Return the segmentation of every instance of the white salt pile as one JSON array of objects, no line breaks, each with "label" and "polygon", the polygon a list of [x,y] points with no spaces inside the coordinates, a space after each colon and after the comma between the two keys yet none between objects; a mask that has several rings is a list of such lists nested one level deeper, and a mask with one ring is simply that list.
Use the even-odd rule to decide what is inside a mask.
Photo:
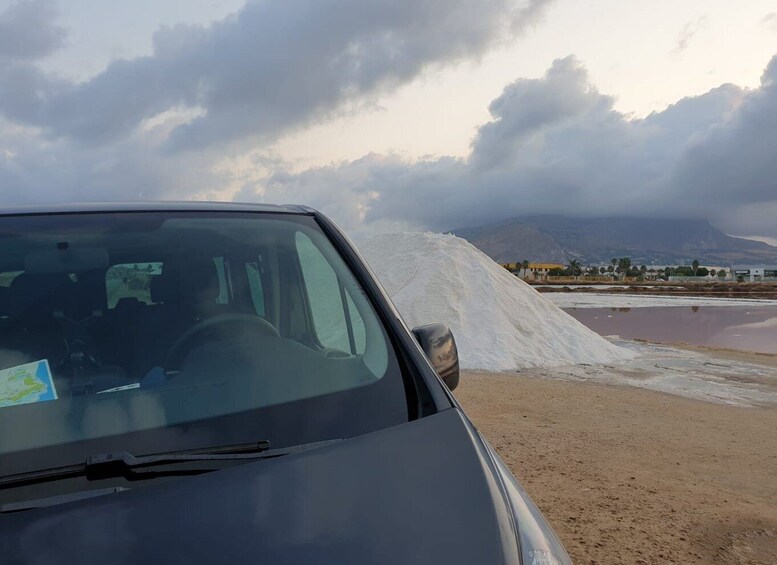
[{"label": "white salt pile", "polygon": [[632,358],[631,352],[612,344],[577,321],[525,283],[507,271],[465,240],[451,235],[427,233],[402,233],[376,236],[358,246],[410,327],[436,322],[445,323],[451,328],[457,341],[462,368],[502,371],[520,368],[586,363],[603,363]]}]

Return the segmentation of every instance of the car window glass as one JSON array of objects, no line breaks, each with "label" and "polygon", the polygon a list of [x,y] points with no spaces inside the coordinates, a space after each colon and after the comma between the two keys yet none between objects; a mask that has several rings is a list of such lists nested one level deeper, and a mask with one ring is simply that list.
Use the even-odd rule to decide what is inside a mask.
[{"label": "car window glass", "polygon": [[353,333],[355,353],[359,354],[365,352],[366,342],[366,332],[363,320],[359,314],[357,309],[352,300],[350,294],[346,293],[346,303],[348,307],[348,311]]},{"label": "car window glass", "polygon": [[[46,455],[54,466],[80,460],[91,453],[120,450],[141,454],[215,442],[255,441],[257,432],[277,445],[297,444],[310,436],[345,437],[405,421],[409,414],[405,381],[384,326],[357,278],[313,218],[293,215],[166,213],[140,214],[119,213],[5,218],[4,228],[15,237],[0,238],[0,274],[20,271],[0,294],[0,429],[25,431],[21,434],[0,434],[0,461],[9,469],[25,469],[29,459],[6,454],[61,445]],[[257,414],[254,427],[233,423],[251,413]],[[204,437],[192,437],[192,426],[199,426]],[[186,433],[159,431],[178,426]]]},{"label": "car window glass", "polygon": [[252,301],[257,314],[264,317],[265,315],[265,308],[263,290],[259,264],[256,262],[249,262],[245,264],[248,283]]},{"label": "car window glass", "polygon": [[162,262],[144,262],[142,263],[116,264],[106,270],[105,279],[108,309],[114,309],[121,299],[133,299],[146,304],[153,304],[150,288],[152,279],[160,274],[162,270]]},{"label": "car window glass", "polygon": [[213,260],[215,265],[219,283],[219,293],[216,299],[216,304],[227,304],[230,302],[230,298],[231,291],[229,278],[228,277],[227,266],[223,257],[219,256],[220,257],[214,257]]},{"label": "car window glass", "polygon": [[0,273],[0,287],[5,287],[5,288],[9,287],[14,279],[24,271],[9,271]]},{"label": "car window glass", "polygon": [[317,338],[322,346],[354,354],[364,353],[365,348],[365,334],[364,324],[348,292],[343,286],[329,263],[307,235],[298,232],[296,236],[297,249],[304,278],[309,305]]}]

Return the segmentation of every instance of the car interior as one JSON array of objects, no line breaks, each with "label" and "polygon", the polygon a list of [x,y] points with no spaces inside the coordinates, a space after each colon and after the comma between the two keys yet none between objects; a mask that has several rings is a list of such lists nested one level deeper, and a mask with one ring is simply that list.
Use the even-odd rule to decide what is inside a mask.
[{"label": "car interior", "polygon": [[62,225],[23,236],[0,236],[0,331],[0,371],[37,360],[47,360],[59,398],[88,396],[219,382],[231,391],[223,396],[223,406],[211,397],[208,411],[237,410],[243,404],[271,404],[361,386],[377,380],[386,372],[388,352],[384,333],[359,285],[323,235],[298,223],[273,219],[150,218],[146,216],[117,225],[107,222],[73,231]]}]

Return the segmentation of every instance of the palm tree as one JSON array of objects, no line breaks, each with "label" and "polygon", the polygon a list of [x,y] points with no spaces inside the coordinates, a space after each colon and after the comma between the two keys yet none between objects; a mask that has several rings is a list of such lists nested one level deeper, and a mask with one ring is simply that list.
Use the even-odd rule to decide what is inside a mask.
[{"label": "palm tree", "polygon": [[607,273],[607,269],[603,266],[602,265],[599,269],[599,273],[603,276],[606,271]]},{"label": "palm tree", "polygon": [[620,258],[618,261],[618,266],[619,272],[623,275],[624,279],[628,274],[631,267],[631,259],[627,257],[625,258]]},{"label": "palm tree", "polygon": [[581,270],[579,261],[572,259],[569,264],[568,267],[572,276],[577,276],[582,272]]},{"label": "palm tree", "polygon": [[693,275],[696,276],[700,265],[698,260],[696,259],[694,259],[692,263]]},{"label": "palm tree", "polygon": [[527,260],[523,260],[521,264],[521,267],[523,268],[524,280],[526,277],[526,271],[528,270],[529,266],[529,261]]}]

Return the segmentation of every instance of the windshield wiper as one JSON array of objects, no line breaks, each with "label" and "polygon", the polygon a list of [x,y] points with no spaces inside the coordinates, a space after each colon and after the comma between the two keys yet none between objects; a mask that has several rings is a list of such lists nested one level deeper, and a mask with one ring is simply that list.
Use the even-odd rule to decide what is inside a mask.
[{"label": "windshield wiper", "polygon": [[[213,462],[238,462],[279,457],[335,443],[342,440],[334,439],[282,448],[272,450],[268,441],[212,447],[192,450],[166,452],[141,456],[136,456],[126,452],[107,453],[90,456],[82,463],[27,472],[0,477],[0,489],[26,484],[31,484],[71,477],[85,476],[91,479],[100,479],[128,475],[132,478],[145,478],[141,475],[176,474],[198,474],[216,470],[224,466],[214,465]],[[165,469],[166,465],[173,468]]]},{"label": "windshield wiper", "polygon": [[110,487],[101,489],[93,489],[85,491],[70,493],[43,498],[10,503],[0,504],[0,514],[10,513],[37,508],[47,507],[101,496],[131,490],[131,489],[123,487]]}]

